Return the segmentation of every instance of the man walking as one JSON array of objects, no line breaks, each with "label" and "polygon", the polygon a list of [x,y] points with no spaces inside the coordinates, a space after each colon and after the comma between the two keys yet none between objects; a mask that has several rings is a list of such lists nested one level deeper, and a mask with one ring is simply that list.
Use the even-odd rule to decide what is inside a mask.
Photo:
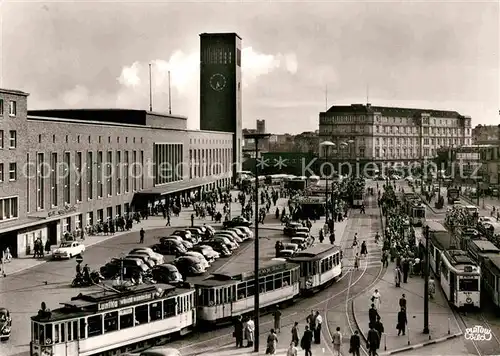
[{"label": "man walking", "polygon": [[376,309],[374,304],[371,304],[371,308],[369,310],[369,325],[370,329],[373,325],[375,325],[377,318],[379,315]]},{"label": "man walking", "polygon": [[405,297],[405,294],[402,294],[402,296],[399,300],[399,304],[400,308],[404,308],[406,310],[407,305],[407,301]]},{"label": "man walking", "polygon": [[341,356],[340,349],[342,342],[342,335],[340,331],[340,327],[337,327],[336,330],[332,336],[332,340],[334,351],[334,355]]},{"label": "man walking", "polygon": [[280,333],[281,325],[281,316],[282,314],[280,310],[279,309],[279,304],[278,306],[277,304],[276,309],[273,314],[274,320],[274,328],[276,332],[276,333]]},{"label": "man walking", "polygon": [[322,318],[318,311],[316,311],[315,318],[315,319],[314,340],[315,344],[320,344],[321,334],[322,322]]},{"label": "man walking", "polygon": [[376,356],[378,352],[376,352],[379,347],[380,343],[380,340],[378,332],[374,329],[372,324],[372,326],[370,326],[370,330],[368,331],[367,340],[367,347],[369,351],[369,356]]},{"label": "man walking", "polygon": [[407,323],[407,319],[406,312],[404,308],[400,308],[402,309],[398,312],[397,319],[397,324],[398,336],[400,336],[402,334],[404,337]]},{"label": "man walking", "polygon": [[140,233],[140,239],[139,243],[142,244],[144,243],[145,232],[143,228],[141,228]]},{"label": "man walking", "polygon": [[306,325],[305,328],[304,333],[301,339],[301,348],[306,351],[305,352],[305,356],[312,356],[311,348],[312,346],[313,334],[311,330],[309,330],[309,326]]},{"label": "man walking", "polygon": [[359,334],[357,330],[355,330],[353,335],[351,336],[350,341],[350,347],[349,352],[352,353],[353,356],[360,356],[360,339]]}]

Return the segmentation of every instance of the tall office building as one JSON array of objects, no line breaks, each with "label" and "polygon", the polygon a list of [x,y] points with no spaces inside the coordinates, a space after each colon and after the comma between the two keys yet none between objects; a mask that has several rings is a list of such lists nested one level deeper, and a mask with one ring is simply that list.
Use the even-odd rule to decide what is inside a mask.
[{"label": "tall office building", "polygon": [[240,169],[242,141],[242,111],[241,64],[241,38],[235,33],[202,33],[200,39],[200,129],[209,131],[230,132],[234,133],[233,142],[233,173]]},{"label": "tall office building", "polygon": [[266,124],[265,120],[256,120],[256,127],[257,133],[266,133]]}]

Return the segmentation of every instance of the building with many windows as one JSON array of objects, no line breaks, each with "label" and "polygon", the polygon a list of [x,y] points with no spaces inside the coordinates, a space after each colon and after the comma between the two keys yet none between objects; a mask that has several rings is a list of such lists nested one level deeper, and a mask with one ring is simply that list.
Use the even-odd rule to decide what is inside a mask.
[{"label": "building with many windows", "polygon": [[231,183],[233,163],[233,133],[187,130],[187,118],[141,110],[101,109],[27,111],[27,94],[19,91],[1,89],[0,94],[0,231],[0,246],[3,250],[8,246],[15,257],[33,252],[33,243],[39,236],[45,242],[47,238],[54,244],[58,242],[65,231],[71,231],[133,211],[140,210],[158,201],[171,199],[219,186],[225,186]]},{"label": "building with many windows", "polygon": [[490,144],[500,146],[500,125],[478,125],[472,129],[472,136],[473,144],[478,145],[486,145]]},{"label": "building with many windows", "polygon": [[369,104],[353,104],[349,106],[333,106],[325,112],[319,112],[319,142],[330,141],[336,144],[334,150],[333,159],[348,160],[357,160],[369,162],[410,162],[435,157],[437,148],[471,144],[471,118],[454,111],[450,111],[373,106]]}]

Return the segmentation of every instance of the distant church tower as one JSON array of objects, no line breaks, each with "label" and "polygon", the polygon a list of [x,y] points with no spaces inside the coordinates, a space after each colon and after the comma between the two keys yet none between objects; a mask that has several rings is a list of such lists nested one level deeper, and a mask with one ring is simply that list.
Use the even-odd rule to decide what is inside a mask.
[{"label": "distant church tower", "polygon": [[200,130],[206,130],[228,132],[234,133],[233,144],[233,177],[236,178],[236,171],[241,170],[242,146],[242,108],[241,75],[241,38],[235,33],[202,33],[200,39]]}]

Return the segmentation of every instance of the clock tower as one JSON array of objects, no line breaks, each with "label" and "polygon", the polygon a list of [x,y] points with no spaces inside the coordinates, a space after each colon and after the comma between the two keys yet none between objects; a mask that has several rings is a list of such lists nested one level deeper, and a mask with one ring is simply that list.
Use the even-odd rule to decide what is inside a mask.
[{"label": "clock tower", "polygon": [[242,141],[241,60],[241,38],[235,33],[202,33],[200,39],[200,130],[229,132],[234,133],[233,142],[233,177],[236,178],[236,171],[240,170]]}]

